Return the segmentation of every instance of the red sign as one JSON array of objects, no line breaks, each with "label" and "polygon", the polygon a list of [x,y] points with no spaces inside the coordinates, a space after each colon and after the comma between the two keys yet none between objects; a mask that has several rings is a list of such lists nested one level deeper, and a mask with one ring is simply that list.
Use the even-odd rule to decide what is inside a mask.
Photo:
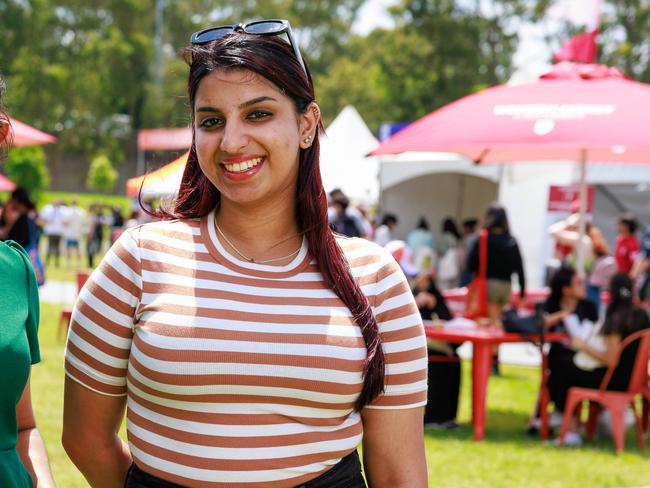
[{"label": "red sign", "polygon": [[[548,211],[553,212],[574,213],[579,211],[579,188],[576,186],[550,186],[549,191]],[[595,191],[593,186],[588,186],[587,199],[587,207],[586,212],[591,213],[593,209],[594,193]]]}]

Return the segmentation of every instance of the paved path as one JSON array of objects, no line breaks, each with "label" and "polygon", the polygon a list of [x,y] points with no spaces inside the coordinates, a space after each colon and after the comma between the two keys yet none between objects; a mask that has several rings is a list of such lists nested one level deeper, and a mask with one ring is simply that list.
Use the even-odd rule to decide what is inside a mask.
[{"label": "paved path", "polygon": [[73,282],[55,281],[47,280],[45,284],[39,288],[39,294],[42,302],[53,304],[57,304],[72,305],[76,298],[77,293],[76,284]]},{"label": "paved path", "polygon": [[[540,364],[540,356],[539,351],[533,344],[504,344],[500,346],[500,360],[505,364],[511,364],[535,366]],[[74,303],[77,293],[76,284],[72,282],[54,281],[47,281],[40,289],[40,297],[42,302],[56,304],[62,304],[69,307]],[[464,359],[470,359],[473,351],[470,343],[465,343],[459,350],[459,354]]]}]

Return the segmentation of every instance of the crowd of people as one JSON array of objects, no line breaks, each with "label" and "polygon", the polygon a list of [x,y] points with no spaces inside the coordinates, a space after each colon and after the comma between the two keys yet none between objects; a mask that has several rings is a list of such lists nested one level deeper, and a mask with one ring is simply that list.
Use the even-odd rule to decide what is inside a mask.
[{"label": "crowd of people", "polygon": [[[625,213],[619,217],[617,235],[613,253],[600,230],[587,218],[585,222],[585,235],[580,239],[578,213],[573,213],[569,217],[554,224],[547,230],[554,241],[557,264],[549,273],[549,298],[536,309],[543,311],[546,329],[566,333],[568,340],[549,345],[549,391],[555,410],[551,416],[551,425],[558,427],[562,419],[568,390],[573,386],[598,388],[608,367],[612,365],[621,342],[632,333],[649,327],[647,306],[650,301],[650,229],[638,240],[639,225],[633,214]],[[434,235],[426,219],[421,217],[413,230],[407,233],[403,241],[394,234],[399,218],[390,212],[383,215],[374,226],[364,223],[365,235],[390,250],[409,280],[422,318],[429,321],[451,321],[454,317],[445,301],[445,290],[466,286],[475,278],[479,268],[479,237],[484,231],[487,244],[485,326],[501,328],[504,314],[526,300],[526,283],[522,256],[516,239],[511,235],[505,209],[497,204],[491,204],[479,225],[479,218],[468,218],[462,222],[462,233],[453,217],[442,219],[439,233]],[[456,351],[459,345],[428,340],[429,382],[428,400],[424,420],[426,425],[439,429],[457,429],[456,419],[460,379],[460,362]],[[636,351],[635,347],[627,348],[608,388],[621,391],[627,388]],[[364,219],[365,215],[352,207],[343,194],[337,190],[336,200],[345,202],[345,211],[356,219]],[[581,438],[575,421],[564,442],[579,445]],[[586,258],[584,274],[574,269],[579,245]],[[330,225],[340,233],[348,233],[337,219],[330,219]],[[494,349],[493,374],[499,374],[498,348]],[[530,426],[531,433],[538,430],[540,421],[537,417]],[[516,276],[518,292],[513,296],[512,281]]]},{"label": "crowd of people", "polygon": [[58,198],[45,205],[39,210],[26,189],[19,187],[12,191],[7,201],[0,205],[0,240],[11,240],[20,244],[30,256],[40,285],[44,283],[44,267],[49,264],[58,267],[64,264],[69,268],[78,269],[83,267],[94,268],[98,254],[102,255],[119,236],[124,229],[136,226],[151,220],[150,216],[139,208],[133,209],[126,219],[120,206],[94,203],[87,209],[81,208],[73,197],[68,204]]}]

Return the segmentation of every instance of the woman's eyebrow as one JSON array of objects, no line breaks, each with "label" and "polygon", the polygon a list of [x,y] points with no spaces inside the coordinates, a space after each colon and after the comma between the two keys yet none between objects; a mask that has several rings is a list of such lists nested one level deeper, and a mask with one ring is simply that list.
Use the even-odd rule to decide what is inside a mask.
[{"label": "woman's eyebrow", "polygon": [[[271,101],[278,102],[275,98],[268,96],[260,96],[242,103],[238,107],[240,110],[252,105],[262,102],[267,101]],[[207,106],[197,107],[196,111],[197,113],[202,112],[208,112],[212,113],[217,112],[221,112],[220,110],[214,107]]]},{"label": "woman's eyebrow", "polygon": [[239,105],[238,109],[242,109],[255,104],[258,103],[265,101],[273,101],[277,102],[277,100],[269,96],[261,96],[256,98],[255,98],[245,102]]}]

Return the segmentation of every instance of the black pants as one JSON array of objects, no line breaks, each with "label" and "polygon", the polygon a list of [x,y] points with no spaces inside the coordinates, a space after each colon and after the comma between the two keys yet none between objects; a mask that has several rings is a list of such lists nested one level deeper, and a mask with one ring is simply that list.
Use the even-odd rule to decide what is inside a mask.
[{"label": "black pants", "polygon": [[459,358],[454,351],[454,356],[448,356],[444,354],[430,349],[428,352],[430,357],[428,365],[428,395],[424,419],[424,423],[441,423],[455,420],[457,416],[461,376],[461,366]]},{"label": "black pants", "polygon": [[[299,485],[295,488],[367,488],[361,472],[361,465],[359,460],[358,453],[355,451],[345,457],[329,470],[309,482]],[[149,474],[142,470],[134,463],[129,470],[125,481],[124,488],[182,488],[182,485],[169,482]]]}]

